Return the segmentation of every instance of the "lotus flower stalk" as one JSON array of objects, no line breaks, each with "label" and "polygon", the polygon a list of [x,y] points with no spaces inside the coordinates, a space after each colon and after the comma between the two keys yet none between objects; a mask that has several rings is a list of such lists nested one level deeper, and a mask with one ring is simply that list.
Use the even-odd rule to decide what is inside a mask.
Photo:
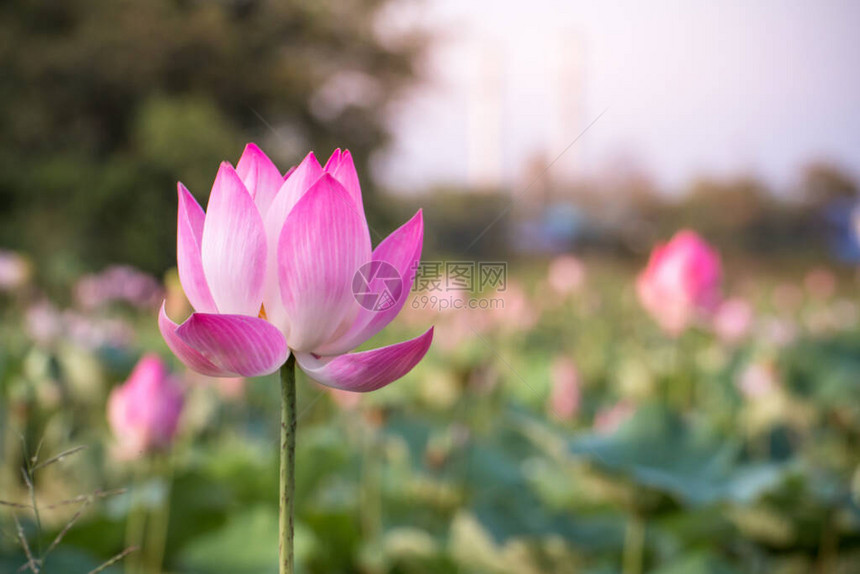
[{"label": "lotus flower stalk", "polygon": [[[235,168],[224,161],[215,179],[206,213],[180,182],[177,239],[177,263],[181,285],[195,312],[179,326],[161,308],[158,325],[168,346],[190,369],[214,377],[261,376],[282,369],[283,410],[281,480],[281,573],[292,572],[292,503],[295,430],[295,365],[323,385],[354,392],[374,391],[407,374],[423,357],[432,342],[433,328],[411,340],[372,350],[352,352],[391,322],[405,304],[421,254],[424,224],[421,211],[373,249],[358,178],[350,151],[336,150],[322,167],[312,153],[284,175],[256,145],[249,143]],[[368,305],[355,294],[355,280],[363,281],[362,291],[386,292],[385,305]],[[389,289],[392,275],[400,281],[400,289]],[[381,267],[394,271],[386,275],[373,272]]]}]

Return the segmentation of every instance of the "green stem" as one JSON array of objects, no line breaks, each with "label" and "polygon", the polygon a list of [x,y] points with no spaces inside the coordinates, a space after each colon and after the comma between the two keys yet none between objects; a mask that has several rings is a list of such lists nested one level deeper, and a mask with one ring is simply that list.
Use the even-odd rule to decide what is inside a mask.
[{"label": "green stem", "polygon": [[685,345],[685,334],[680,334],[672,342],[671,374],[669,379],[674,387],[671,394],[674,395],[674,403],[679,413],[683,413],[691,409],[694,403],[694,397],[695,391],[693,378],[688,371],[687,354],[689,350],[687,345]]},{"label": "green stem", "polygon": [[360,501],[361,515],[361,521],[366,539],[376,541],[381,530],[381,502],[380,483],[381,479],[379,465],[377,460],[378,444],[376,430],[364,422],[360,420],[361,428],[356,430],[361,434],[364,450],[362,475],[362,489]]},{"label": "green stem", "polygon": [[295,455],[297,411],[296,407],[295,359],[292,354],[280,371],[282,399],[282,416],[280,434],[280,505],[279,528],[279,574],[294,574],[293,540],[294,534]]},{"label": "green stem", "polygon": [[170,498],[172,483],[172,465],[168,454],[158,455],[156,474],[164,481],[165,490],[159,505],[150,517],[147,555],[149,564],[147,570],[152,574],[161,574],[167,538],[167,531],[169,523],[170,503]]},{"label": "green stem", "polygon": [[[144,461],[137,461],[131,488],[129,513],[127,517],[126,530],[126,547],[142,548],[146,517],[146,512],[141,500],[140,492],[144,481]],[[126,574],[139,574],[141,566],[141,556],[142,552],[138,551],[131,554],[125,561],[125,568]]]},{"label": "green stem", "polygon": [[643,570],[644,547],[645,533],[645,522],[639,514],[635,513],[630,516],[627,524],[623,552],[623,574],[641,574]]},{"label": "green stem", "polygon": [[821,536],[818,553],[818,572],[825,574],[834,570],[837,563],[836,558],[838,551],[838,534],[834,520],[833,511],[828,511],[822,526]]},{"label": "green stem", "polygon": [[40,558],[41,557],[42,549],[42,535],[43,533],[41,519],[36,498],[35,481],[35,475],[28,461],[28,467],[26,471],[28,475],[28,483],[31,505],[36,525],[37,547]]}]

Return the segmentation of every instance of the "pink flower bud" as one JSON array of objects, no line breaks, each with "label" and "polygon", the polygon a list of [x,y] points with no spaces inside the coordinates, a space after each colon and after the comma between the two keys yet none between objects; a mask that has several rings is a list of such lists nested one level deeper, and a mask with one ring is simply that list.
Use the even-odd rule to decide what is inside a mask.
[{"label": "pink flower bud", "polygon": [[107,408],[108,421],[117,440],[119,455],[123,458],[131,459],[146,453],[165,449],[169,447],[176,433],[184,401],[183,391],[179,383],[169,372],[163,361],[157,355],[149,354],[141,359],[126,382],[112,391],[109,398]]},{"label": "pink flower bud", "polygon": [[719,256],[710,246],[693,231],[685,230],[676,234],[668,244],[656,247],[653,251],[647,266],[637,279],[637,293],[642,304],[666,332],[672,335],[680,335],[696,318],[709,317],[720,304],[722,271]]},{"label": "pink flower bud", "polygon": [[548,407],[552,415],[562,420],[568,420],[575,416],[579,409],[581,398],[579,379],[579,374],[573,361],[568,358],[560,357],[554,361],[551,367],[551,376],[552,388]]}]

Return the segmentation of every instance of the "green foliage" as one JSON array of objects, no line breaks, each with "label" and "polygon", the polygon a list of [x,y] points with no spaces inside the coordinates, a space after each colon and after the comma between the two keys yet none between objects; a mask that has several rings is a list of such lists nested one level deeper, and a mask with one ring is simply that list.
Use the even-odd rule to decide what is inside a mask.
[{"label": "green foliage", "polygon": [[[400,340],[432,321],[439,335],[424,361],[406,378],[345,408],[308,379],[300,380],[296,495],[297,561],[303,574],[366,572],[373,574],[617,574],[641,560],[643,573],[735,574],[740,572],[853,574],[860,554],[860,419],[857,415],[860,338],[850,299],[800,294],[795,308],[783,309],[768,299],[776,282],[760,272],[750,276],[743,295],[757,308],[754,330],[744,339],[727,343],[706,330],[689,331],[678,339],[666,338],[636,306],[630,270],[590,262],[582,289],[562,296],[547,289],[545,263],[512,268],[509,288],[536,317],[528,329],[507,315],[517,309],[404,314],[403,322],[381,333],[373,347]],[[103,416],[109,388],[125,378],[142,350],[165,352],[149,313],[135,314],[124,308],[101,309],[81,318],[94,324],[107,319],[137,322],[138,342],[128,347],[109,340],[93,348],[72,332],[60,342],[28,339],[21,304],[12,293],[3,302],[0,335],[0,499],[23,506],[0,508],[0,571],[14,571],[25,562],[12,517],[18,517],[32,547],[45,547],[66,527],[78,506],[44,509],[40,535],[20,468],[29,462],[19,435],[32,445],[42,443],[43,461],[76,444],[90,447],[35,473],[34,487],[40,506],[107,489],[132,488],[89,505],[48,556],[46,571],[87,572],[129,547],[125,529],[138,507],[170,509],[163,571],[178,574],[274,572],[277,547],[278,391],[275,376],[246,382],[244,397],[221,395],[215,381],[191,380],[180,438],[173,448],[170,473],[145,478],[147,463],[118,460]],[[571,358],[579,370],[580,405],[574,414],[562,418],[550,408],[554,361]],[[740,384],[751,364],[774,376],[756,396]],[[793,325],[793,340],[771,336],[766,329],[776,317]],[[605,423],[606,411],[620,404],[630,406],[615,423]]]},{"label": "green foliage", "polygon": [[742,571],[735,568],[725,561],[711,555],[703,554],[689,557],[682,559],[655,571],[654,574],[741,574]]},{"label": "green foliage", "polygon": [[777,484],[783,474],[778,464],[744,462],[739,442],[736,438],[720,436],[712,430],[687,424],[661,404],[642,406],[635,415],[610,436],[585,436],[574,439],[570,446],[571,452],[609,470],[618,471],[630,475],[637,484],[657,489],[678,497],[687,504],[710,504],[726,501],[750,503]]},{"label": "green foliage", "polygon": [[[277,543],[278,515],[270,508],[250,508],[232,516],[224,527],[212,533],[200,536],[184,550],[179,560],[188,570],[218,574],[277,574]],[[298,536],[297,544],[299,560],[301,560],[302,537]]]}]

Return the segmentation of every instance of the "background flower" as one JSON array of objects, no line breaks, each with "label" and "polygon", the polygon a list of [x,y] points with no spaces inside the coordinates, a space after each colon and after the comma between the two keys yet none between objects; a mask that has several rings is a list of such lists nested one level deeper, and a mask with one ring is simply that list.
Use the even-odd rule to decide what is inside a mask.
[{"label": "background flower", "polygon": [[122,458],[136,458],[149,453],[167,449],[173,441],[176,434],[184,402],[184,393],[180,382],[171,375],[163,361],[156,355],[150,354],[143,357],[137,364],[126,382],[114,389],[109,396],[107,408],[108,420],[117,442],[117,454]]},{"label": "background flower", "polygon": [[639,275],[636,286],[640,302],[668,334],[679,335],[696,317],[708,317],[717,309],[721,296],[722,269],[718,254],[693,231],[686,230],[678,233],[666,244],[658,246],[653,250],[646,269]]}]

